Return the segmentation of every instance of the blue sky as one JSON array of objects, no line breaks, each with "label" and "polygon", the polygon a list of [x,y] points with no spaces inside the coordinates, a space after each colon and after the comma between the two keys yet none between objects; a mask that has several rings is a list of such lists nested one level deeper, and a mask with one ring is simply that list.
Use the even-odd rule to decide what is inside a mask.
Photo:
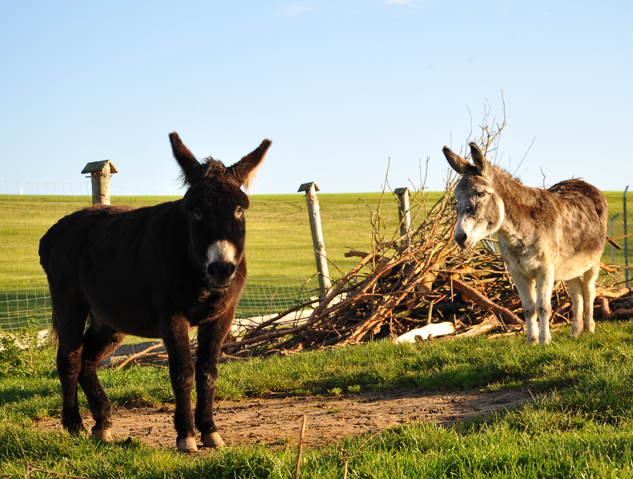
[{"label": "blue sky", "polygon": [[430,157],[427,188],[442,189],[448,166],[440,150],[446,144],[460,150],[473,127],[476,133],[488,105],[491,117],[503,117],[502,91],[508,123],[500,141],[500,164],[518,174],[530,186],[548,184],[578,176],[606,190],[620,190],[633,181],[633,158],[630,140],[633,129],[633,3],[629,1],[435,1],[417,0],[334,1],[127,1],[63,0],[32,1],[0,0],[0,192],[10,192],[16,182],[82,183],[81,169],[89,161],[111,159],[120,171],[112,185],[167,192],[178,192],[178,171],[170,150],[167,133],[175,130],[199,159],[210,155],[230,165],[268,138],[274,141],[253,189],[254,194],[295,193],[302,182],[316,181],[323,192],[365,192],[381,190],[390,157],[390,187],[420,186],[420,164]]}]

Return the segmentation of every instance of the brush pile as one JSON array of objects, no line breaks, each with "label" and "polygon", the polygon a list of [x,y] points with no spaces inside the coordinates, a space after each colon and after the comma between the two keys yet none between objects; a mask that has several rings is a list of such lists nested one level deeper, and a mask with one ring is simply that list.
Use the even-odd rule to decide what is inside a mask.
[{"label": "brush pile", "polygon": [[[242,334],[228,338],[224,346],[226,354],[238,356],[276,352],[281,353],[358,343],[372,339],[389,338],[393,340],[410,331],[434,323],[452,323],[455,334],[448,337],[463,337],[495,331],[513,335],[523,329],[521,301],[499,254],[495,252],[493,239],[477,250],[461,251],[454,245],[453,235],[456,218],[451,183],[443,196],[424,216],[424,220],[416,230],[387,242],[378,239],[371,252],[349,251],[346,256],[360,257],[359,263],[337,283],[324,298],[304,303],[242,330]],[[633,290],[608,288],[598,284],[600,312],[596,311],[596,318],[633,317]],[[552,323],[557,324],[571,323],[572,313],[571,301],[563,282],[555,286],[552,298]],[[611,312],[610,301],[618,308]],[[422,200],[417,208],[425,208]]]}]

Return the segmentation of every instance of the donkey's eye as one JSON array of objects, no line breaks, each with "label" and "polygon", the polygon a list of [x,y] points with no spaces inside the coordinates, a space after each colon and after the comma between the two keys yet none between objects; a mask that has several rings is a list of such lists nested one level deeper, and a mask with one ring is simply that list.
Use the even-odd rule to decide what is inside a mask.
[{"label": "donkey's eye", "polygon": [[238,206],[235,211],[235,214],[236,218],[240,218],[243,216],[244,212],[244,208],[240,206]]},{"label": "donkey's eye", "polygon": [[487,193],[481,192],[479,192],[477,195],[478,198],[482,198],[487,195],[485,194]]},{"label": "donkey's eye", "polygon": [[202,214],[198,208],[194,208],[192,212],[192,214],[195,220],[199,220],[198,221],[202,219]]}]

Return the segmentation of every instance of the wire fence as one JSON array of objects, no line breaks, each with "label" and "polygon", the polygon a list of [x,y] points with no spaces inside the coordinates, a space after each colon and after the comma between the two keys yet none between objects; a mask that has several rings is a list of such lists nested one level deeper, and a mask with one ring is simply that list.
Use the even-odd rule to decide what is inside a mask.
[{"label": "wire fence", "polygon": [[[39,263],[38,247],[40,239],[50,226],[69,213],[91,205],[91,184],[87,182],[66,184],[5,182],[5,193],[0,195],[0,330],[20,330],[32,319],[42,328],[51,325],[51,305],[46,277]],[[246,244],[248,268],[247,284],[236,314],[236,318],[249,318],[278,313],[320,294],[306,201],[302,194],[251,197],[251,207],[247,212],[247,237]],[[379,194],[355,195],[319,195],[323,231],[331,279],[335,281],[357,264],[358,258],[347,258],[343,255],[350,250],[371,251],[376,231],[372,226],[380,215],[381,232],[389,239],[398,229],[398,205],[395,197],[388,192],[381,202]],[[617,238],[633,231],[633,193],[627,195],[627,213],[625,217],[623,192],[606,192],[610,210],[608,235]],[[165,201],[179,199],[179,195],[120,187],[112,187],[112,204],[126,204],[136,207],[153,205]],[[616,240],[622,250],[607,244],[602,260],[604,264],[631,265],[633,238]]]},{"label": "wire fence", "polygon": [[616,238],[615,242],[619,248],[608,242],[601,261],[606,264],[614,264],[624,268],[622,281],[629,287],[633,281],[633,275],[630,268],[633,262],[633,237],[625,237],[633,232],[633,192],[628,192],[628,185],[623,192],[605,192],[609,205],[609,219],[607,227],[607,235],[612,238]]},{"label": "wire fence", "polygon": [[[39,240],[49,228],[65,215],[91,205],[92,201],[90,181],[70,184],[5,183],[5,193],[0,195],[0,330],[19,330],[26,326],[29,320],[34,320],[40,328],[51,325],[51,305],[46,277],[39,263]],[[250,318],[280,312],[319,294],[313,247],[305,197],[301,194],[291,195],[251,197],[251,207],[247,212],[247,234],[246,245],[248,269],[247,285],[236,313],[236,318]],[[370,193],[370,199],[359,200],[356,195],[325,195],[321,203],[321,214],[331,277],[336,280],[356,263],[357,258],[345,258],[344,253],[351,249],[369,251],[372,247],[372,229],[370,221],[377,208],[378,195]],[[111,203],[142,207],[177,199],[182,196],[121,187],[112,187]],[[396,228],[398,220],[396,202],[391,200],[382,207],[383,226]]]},{"label": "wire fence", "polygon": [[41,326],[48,325],[50,321],[50,298],[47,281],[39,262],[38,248],[40,239],[50,226],[62,217],[83,207],[90,205],[90,185],[85,183],[62,184],[5,182],[5,194],[0,195],[0,330],[13,330],[23,328],[31,317]]}]

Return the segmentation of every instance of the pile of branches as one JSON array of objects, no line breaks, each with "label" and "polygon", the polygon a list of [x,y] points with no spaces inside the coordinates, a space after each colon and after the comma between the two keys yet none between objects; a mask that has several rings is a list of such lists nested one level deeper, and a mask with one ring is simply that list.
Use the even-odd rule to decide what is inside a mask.
[{"label": "pile of branches", "polygon": [[[229,338],[224,345],[226,354],[238,356],[276,352],[289,352],[358,343],[372,339],[387,338],[394,340],[405,333],[432,323],[451,322],[456,332],[451,337],[469,336],[496,330],[500,333],[513,334],[523,329],[521,301],[499,254],[495,251],[494,240],[486,240],[481,248],[461,252],[452,241],[457,216],[450,181],[445,194],[424,216],[424,220],[416,230],[387,242],[379,240],[371,252],[349,251],[346,256],[360,257],[359,263],[338,281],[325,297],[305,302],[243,330],[241,335]],[[601,316],[608,318],[633,316],[633,290],[598,285]],[[573,311],[570,298],[563,282],[555,286],[552,298],[552,323],[557,324],[570,323]],[[610,310],[610,301],[617,306],[615,311]]]},{"label": "pile of branches", "polygon": [[[346,255],[360,258],[358,264],[338,281],[325,297],[312,299],[264,320],[244,325],[226,341],[223,347],[225,354],[235,357],[274,352],[280,353],[358,343],[371,339],[390,338],[395,341],[404,334],[430,325],[452,323],[452,337],[475,335],[497,330],[502,334],[516,334],[524,329],[521,301],[492,239],[483,241],[484,245],[477,249],[462,252],[454,245],[453,236],[456,220],[455,200],[452,196],[455,181],[449,176],[444,196],[428,210],[425,196],[413,198],[412,216],[421,216],[421,225],[412,232],[401,233],[400,226],[389,242],[383,238],[379,213],[372,215],[373,243],[370,252],[349,251]],[[633,289],[618,288],[619,274],[615,268],[603,268],[610,272],[599,283],[595,317],[608,319],[633,317]],[[506,125],[505,105],[501,123],[489,119],[489,109],[485,113],[478,142],[489,160],[494,161],[497,157],[500,134]],[[564,283],[557,283],[552,294],[552,324],[571,323],[573,312],[570,298]]]}]

